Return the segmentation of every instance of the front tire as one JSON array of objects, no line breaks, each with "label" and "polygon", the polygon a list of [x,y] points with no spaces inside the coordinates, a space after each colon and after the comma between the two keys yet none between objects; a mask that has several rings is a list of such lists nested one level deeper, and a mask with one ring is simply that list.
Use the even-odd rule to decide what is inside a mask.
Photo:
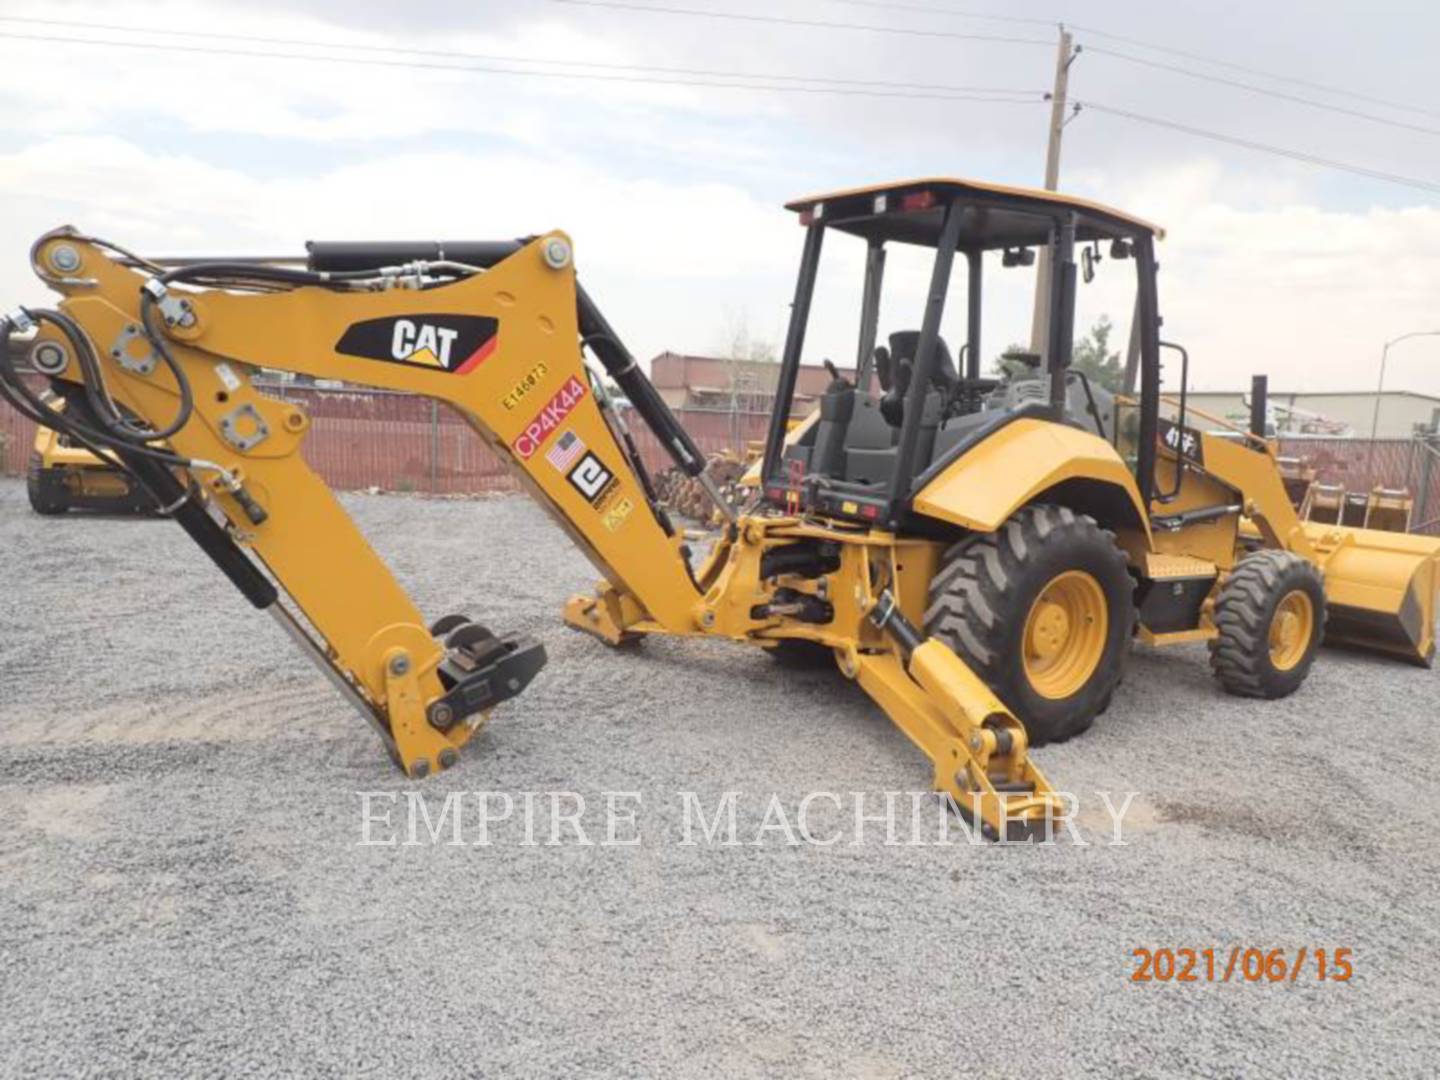
[{"label": "front tire", "polygon": [[949,548],[931,585],[925,621],[925,633],[944,642],[979,675],[1025,725],[1033,746],[1064,741],[1086,730],[1107,706],[1123,674],[1134,630],[1134,581],[1113,536],[1088,516],[1075,514],[1069,508],[1042,504],[1021,509],[997,533],[972,536]]},{"label": "front tire", "polygon": [[1290,695],[1305,681],[1324,633],[1326,600],[1320,571],[1308,561],[1291,553],[1269,549],[1250,554],[1239,561],[1217,596],[1214,619],[1218,634],[1209,644],[1211,669],[1227,693],[1272,700]]}]

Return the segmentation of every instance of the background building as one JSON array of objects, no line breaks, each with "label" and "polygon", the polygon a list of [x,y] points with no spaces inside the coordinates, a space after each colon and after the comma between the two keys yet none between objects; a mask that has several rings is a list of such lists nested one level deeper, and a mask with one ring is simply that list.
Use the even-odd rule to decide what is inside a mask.
[{"label": "background building", "polygon": [[[780,365],[774,361],[730,359],[680,354],[667,351],[654,357],[650,364],[650,377],[661,396],[672,409],[684,409],[768,413],[772,406]],[[799,370],[793,412],[799,414],[807,412],[829,383],[831,378],[824,366],[802,365]],[[853,381],[855,368],[839,367],[840,373]]]},{"label": "background building", "polygon": [[[1376,415],[1377,392],[1373,391],[1290,393],[1272,390],[1269,395],[1271,418],[1281,435],[1321,435],[1370,439]],[[1440,397],[1406,391],[1387,391],[1379,395],[1380,406],[1375,434],[1378,438],[1411,438],[1417,426],[1434,429],[1440,414]],[[1188,403],[1205,412],[1246,425],[1249,417],[1248,392],[1208,392],[1192,391],[1187,396]]]}]

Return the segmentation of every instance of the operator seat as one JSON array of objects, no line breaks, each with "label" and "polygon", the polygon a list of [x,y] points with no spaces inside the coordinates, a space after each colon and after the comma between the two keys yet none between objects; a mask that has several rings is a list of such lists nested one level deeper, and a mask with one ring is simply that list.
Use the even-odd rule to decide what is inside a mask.
[{"label": "operator seat", "polygon": [[[904,416],[905,399],[911,380],[921,331],[902,331],[889,335],[890,348],[879,347],[874,352],[876,373],[884,394],[878,401],[867,396],[859,399],[844,438],[844,480],[880,486],[890,483],[895,469],[898,439]],[[959,382],[958,370],[943,338],[937,337],[935,369],[925,399],[917,448],[917,460],[927,462],[945,407]]]},{"label": "operator seat", "polygon": [[[921,334],[917,329],[892,333],[889,337],[890,348],[886,354],[886,371],[880,370],[881,349],[876,351],[877,369],[886,393],[881,402],[882,414],[896,428],[903,424],[904,397],[907,393]],[[957,367],[948,346],[942,337],[937,334],[931,382],[944,401],[948,401],[954,393],[960,381]]]},{"label": "operator seat", "polygon": [[816,475],[839,479],[843,474],[846,444],[857,402],[857,389],[840,375],[828,359],[825,364],[831,372],[831,381],[819,401],[820,416],[809,460],[809,472]]}]

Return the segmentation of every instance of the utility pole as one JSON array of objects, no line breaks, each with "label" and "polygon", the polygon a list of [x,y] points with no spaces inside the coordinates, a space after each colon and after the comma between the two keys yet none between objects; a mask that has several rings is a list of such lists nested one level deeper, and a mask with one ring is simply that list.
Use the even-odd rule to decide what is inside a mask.
[{"label": "utility pole", "polygon": [[[1375,443],[1378,438],[1378,423],[1383,399],[1386,365],[1390,349],[1395,345],[1415,337],[1440,336],[1440,330],[1423,330],[1403,334],[1384,343],[1379,368],[1379,375],[1372,419],[1372,426],[1369,449],[1366,461],[1366,472],[1370,475],[1373,463]],[[1373,487],[1373,475],[1370,483]]]},{"label": "utility pole", "polygon": [[[1058,190],[1061,151],[1067,108],[1069,69],[1078,53],[1073,44],[1073,37],[1064,24],[1060,24],[1054,87],[1051,96],[1052,109],[1045,167],[1045,189],[1051,191]],[[1048,248],[1040,252],[1037,264],[1036,290],[1031,343],[1032,351],[1043,354],[1047,351],[1049,324],[1049,301],[1051,270]]]}]

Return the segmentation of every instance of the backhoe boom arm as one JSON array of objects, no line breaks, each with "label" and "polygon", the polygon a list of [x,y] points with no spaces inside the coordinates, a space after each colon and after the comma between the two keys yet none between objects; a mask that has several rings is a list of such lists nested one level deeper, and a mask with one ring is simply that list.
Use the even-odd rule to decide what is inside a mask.
[{"label": "backhoe boom arm", "polygon": [[[429,626],[300,451],[311,421],[299,406],[262,394],[251,377],[260,367],[423,395],[453,406],[572,537],[625,602],[624,619],[690,630],[698,593],[678,537],[651,498],[639,459],[581,354],[583,337],[688,472],[703,469],[703,457],[660,400],[591,300],[577,288],[569,238],[555,232],[528,242],[458,245],[428,253],[366,245],[311,244],[311,271],[241,263],[200,263],[147,275],[136,259],[70,230],[56,230],[31,253],[38,273],[66,297],[54,314],[36,313],[40,338],[59,344],[66,362],[45,372],[76,404],[70,422],[104,434],[106,401],[168,436],[162,461],[155,441],[117,442],[119,459],[145,480],[210,557],[257,607],[270,610],[376,726],[394,757],[413,774],[449,765],[492,706],[519,692],[545,661],[534,639],[506,638],[454,617]],[[403,256],[408,265],[379,266],[390,255]],[[293,612],[280,601],[271,579],[289,596]]]}]

